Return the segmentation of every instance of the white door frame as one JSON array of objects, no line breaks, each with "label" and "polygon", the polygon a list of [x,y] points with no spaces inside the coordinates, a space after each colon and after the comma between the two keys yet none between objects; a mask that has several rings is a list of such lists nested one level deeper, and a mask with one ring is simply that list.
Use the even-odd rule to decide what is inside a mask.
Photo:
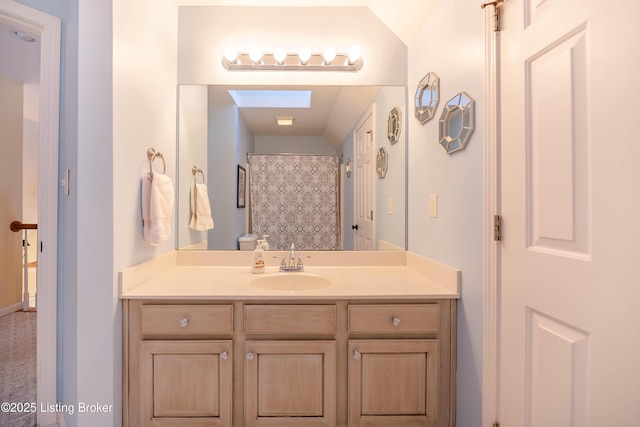
[{"label": "white door frame", "polygon": [[[37,405],[57,402],[56,392],[57,378],[56,372],[57,360],[57,235],[58,179],[59,115],[61,20],[55,17],[10,0],[0,0],[0,14],[5,19],[31,27],[39,34],[41,42],[40,59],[39,153],[38,208],[38,243],[39,247],[37,277],[38,282],[37,301]],[[56,424],[57,413],[46,412],[38,414],[38,425],[45,426]]]},{"label": "white door frame", "polygon": [[482,427],[491,427],[497,419],[499,412],[499,319],[499,284],[500,258],[499,243],[494,240],[494,216],[500,213],[499,182],[499,142],[498,65],[499,56],[498,45],[499,33],[494,31],[494,9],[497,5],[488,5],[485,9],[485,22],[484,26],[485,42],[485,76],[484,89],[485,106],[484,141],[484,240],[483,339],[482,398]]}]

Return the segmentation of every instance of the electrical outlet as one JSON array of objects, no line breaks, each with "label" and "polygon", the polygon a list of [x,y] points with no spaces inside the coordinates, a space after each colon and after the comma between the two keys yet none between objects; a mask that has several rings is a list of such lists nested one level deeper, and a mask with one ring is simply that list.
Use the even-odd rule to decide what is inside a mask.
[{"label": "electrical outlet", "polygon": [[438,198],[437,194],[430,194],[429,197],[429,217],[433,218],[437,218],[438,216]]}]

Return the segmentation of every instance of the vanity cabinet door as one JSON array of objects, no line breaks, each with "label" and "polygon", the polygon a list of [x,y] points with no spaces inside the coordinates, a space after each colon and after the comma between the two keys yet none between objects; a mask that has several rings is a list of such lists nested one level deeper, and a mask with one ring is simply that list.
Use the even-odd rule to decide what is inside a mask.
[{"label": "vanity cabinet door", "polygon": [[166,427],[199,426],[232,427],[232,341],[202,341],[141,341],[140,346],[140,383],[141,387],[140,410],[143,427],[161,426]]},{"label": "vanity cabinet door", "polygon": [[349,427],[419,427],[437,425],[439,352],[439,340],[349,340],[349,375],[348,390],[349,402]]},{"label": "vanity cabinet door", "polygon": [[245,417],[246,427],[261,427],[265,426],[276,427],[313,427],[318,426],[335,427],[336,421],[336,341],[319,341],[245,341]]}]

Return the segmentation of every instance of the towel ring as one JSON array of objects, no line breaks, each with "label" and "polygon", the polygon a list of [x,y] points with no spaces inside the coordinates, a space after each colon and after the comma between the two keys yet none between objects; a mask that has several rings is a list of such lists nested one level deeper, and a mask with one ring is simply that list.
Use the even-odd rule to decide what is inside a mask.
[{"label": "towel ring", "polygon": [[202,170],[203,169],[198,168],[194,165],[192,168],[192,173],[194,177],[194,181],[198,180],[197,179],[196,175],[199,173],[201,174],[203,183],[204,185],[205,181],[206,183],[204,174]]},{"label": "towel ring", "polygon": [[150,173],[153,175],[153,161],[158,157],[162,160],[163,166],[163,174],[167,173],[166,172],[166,163],[162,153],[158,152],[153,148],[149,148],[147,152],[147,156],[149,160]]}]

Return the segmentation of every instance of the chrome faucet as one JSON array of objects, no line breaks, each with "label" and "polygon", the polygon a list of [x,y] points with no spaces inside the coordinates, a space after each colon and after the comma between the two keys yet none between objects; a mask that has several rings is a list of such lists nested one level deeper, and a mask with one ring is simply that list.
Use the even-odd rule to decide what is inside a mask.
[{"label": "chrome faucet", "polygon": [[292,243],[290,249],[287,263],[285,256],[273,256],[273,258],[277,258],[281,259],[279,270],[281,272],[304,272],[304,266],[302,260],[304,258],[310,258],[310,256],[298,256],[296,261],[295,243]]},{"label": "chrome faucet", "polygon": [[295,244],[296,243],[292,242],[289,254],[289,265],[290,267],[294,265],[295,261]]}]

